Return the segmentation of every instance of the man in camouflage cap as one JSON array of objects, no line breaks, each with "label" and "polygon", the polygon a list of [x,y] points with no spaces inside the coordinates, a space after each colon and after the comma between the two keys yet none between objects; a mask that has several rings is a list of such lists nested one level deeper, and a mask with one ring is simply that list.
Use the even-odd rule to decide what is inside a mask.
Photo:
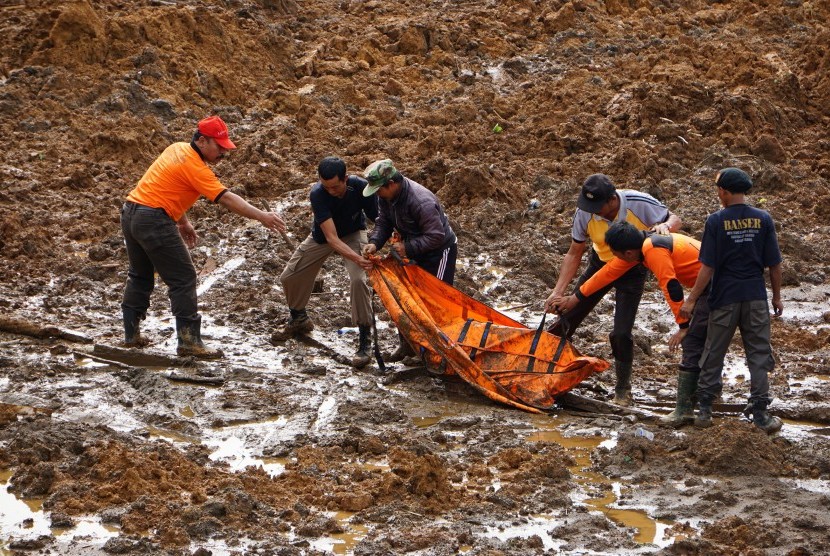
[{"label": "man in camouflage cap", "polygon": [[[453,285],[457,253],[457,238],[439,201],[430,190],[401,174],[389,158],[371,163],[363,173],[369,184],[362,192],[365,197],[376,193],[378,197],[378,216],[375,227],[363,249],[363,255],[371,255],[386,244],[396,230],[400,239],[390,244],[390,248],[395,250],[402,257],[406,257],[448,284]],[[402,336],[399,347],[386,359],[395,362],[415,353]]]}]

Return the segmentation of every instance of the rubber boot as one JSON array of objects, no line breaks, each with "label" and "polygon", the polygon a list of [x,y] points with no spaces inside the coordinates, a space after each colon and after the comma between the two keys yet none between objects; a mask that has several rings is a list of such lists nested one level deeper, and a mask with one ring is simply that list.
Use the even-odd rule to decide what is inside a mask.
[{"label": "rubber boot", "polygon": [[633,398],[631,392],[631,386],[632,362],[623,362],[619,360],[615,360],[615,368],[616,378],[615,393],[613,403],[620,406],[629,406],[633,405]]},{"label": "rubber boot", "polygon": [[202,341],[200,332],[201,322],[201,317],[197,316],[196,320],[185,320],[180,318],[176,318],[176,325],[178,341],[177,354],[180,356],[191,356],[204,359],[217,359],[223,357],[223,352],[217,349],[206,347]]},{"label": "rubber boot", "polygon": [[388,362],[398,362],[403,360],[405,358],[416,354],[404,337],[399,332],[399,346],[390,354],[383,359]]},{"label": "rubber boot", "polygon": [[678,375],[678,386],[676,404],[674,411],[658,420],[661,426],[678,428],[684,425],[694,423],[694,414],[693,410],[694,404],[693,398],[697,389],[698,373],[684,371],[680,371]]},{"label": "rubber boot", "polygon": [[127,347],[140,347],[146,345],[147,341],[140,336],[140,321],[145,317],[134,310],[127,308],[122,308],[123,323],[125,335],[124,345]]},{"label": "rubber boot", "polygon": [[753,406],[752,413],[753,424],[768,434],[772,434],[779,431],[782,426],[782,422],[780,418],[770,415],[767,410],[768,402],[766,401],[756,401]]},{"label": "rubber boot", "polygon": [[700,400],[698,411],[698,414],[694,421],[694,426],[698,428],[706,428],[711,427],[713,423],[712,418],[712,402],[708,400],[706,401]]},{"label": "rubber boot", "polygon": [[367,325],[359,325],[359,345],[357,350],[352,359],[352,365],[357,368],[364,368],[371,360],[370,354],[371,348],[371,326]]}]

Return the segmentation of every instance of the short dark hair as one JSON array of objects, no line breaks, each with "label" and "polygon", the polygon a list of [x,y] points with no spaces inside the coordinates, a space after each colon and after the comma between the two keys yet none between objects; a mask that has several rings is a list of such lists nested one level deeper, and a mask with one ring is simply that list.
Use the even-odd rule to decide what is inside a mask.
[{"label": "short dark hair", "polygon": [[342,179],[346,179],[346,170],[347,170],[345,162],[339,157],[330,156],[322,159],[318,166],[318,175],[323,179],[327,180],[336,177]]},{"label": "short dark hair", "polygon": [[611,225],[606,232],[605,237],[606,244],[614,251],[624,251],[632,249],[637,250],[641,250],[645,239],[645,234],[630,223],[624,221],[622,222],[616,222]]}]

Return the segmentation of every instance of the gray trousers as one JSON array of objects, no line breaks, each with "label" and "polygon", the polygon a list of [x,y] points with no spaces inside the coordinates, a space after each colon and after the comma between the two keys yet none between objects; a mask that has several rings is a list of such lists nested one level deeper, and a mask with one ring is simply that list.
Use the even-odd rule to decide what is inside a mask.
[{"label": "gray trousers", "polygon": [[698,398],[701,403],[712,403],[722,387],[722,371],[725,356],[736,329],[740,330],[746,356],[746,360],[750,375],[750,402],[770,402],[768,373],[775,367],[770,340],[770,321],[768,301],[764,299],[737,303],[711,310],[703,355],[700,360],[701,371],[698,384]]},{"label": "gray trousers", "polygon": [[[326,260],[335,250],[327,243],[319,244],[309,235],[296,249],[280,277],[288,307],[295,310],[305,309],[311,295],[316,277]],[[362,267],[351,261],[344,259],[344,264],[350,279],[351,318],[353,325],[367,325],[372,325],[371,290],[367,282],[366,274]],[[366,230],[362,230],[339,238],[358,254],[362,252],[362,247],[368,242]]]}]

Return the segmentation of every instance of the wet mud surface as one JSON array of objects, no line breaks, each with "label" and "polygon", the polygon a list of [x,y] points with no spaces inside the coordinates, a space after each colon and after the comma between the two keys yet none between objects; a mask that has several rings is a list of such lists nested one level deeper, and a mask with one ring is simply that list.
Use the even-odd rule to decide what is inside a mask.
[{"label": "wet mud surface", "polygon": [[[830,552],[830,261],[826,253],[830,199],[830,5],[825,1],[748,2],[572,1],[445,2],[211,1],[10,1],[0,4],[0,184],[0,554],[723,554],[820,554]],[[150,342],[137,362],[110,364],[93,345],[118,347],[121,336],[119,305],[127,266],[118,220],[123,197],[168,143],[188,139],[196,120],[216,111],[228,122],[238,149],[215,169],[225,184],[256,204],[267,202],[284,215],[294,242],[306,236],[311,217],[306,195],[320,157],[340,154],[355,173],[377,158],[392,157],[402,172],[438,193],[459,237],[458,288],[534,327],[570,240],[570,224],[579,184],[589,173],[606,172],[619,184],[653,193],[683,218],[685,231],[699,237],[706,215],[718,207],[711,180],[722,166],[739,165],[756,178],[750,201],[774,216],[784,257],[785,313],[771,325],[778,366],[771,376],[772,412],[786,420],[782,432],[769,438],[739,416],[749,385],[738,338],[726,362],[723,407],[712,430],[660,429],[653,418],[672,409],[677,358],[666,353],[674,322],[652,279],[636,326],[635,414],[566,408],[538,417],[493,404],[464,384],[417,368],[353,369],[348,363],[358,341],[348,317],[347,276],[338,257],[330,258],[308,310],[317,327],[308,340],[269,341],[288,313],[277,277],[291,253],[284,239],[202,200],[188,213],[201,238],[192,256],[200,273],[199,298],[206,340],[226,352],[217,362],[174,361],[175,337],[164,284],[158,284],[143,331]],[[605,299],[574,339],[581,352],[606,358],[613,300]],[[608,401],[615,379],[606,371],[575,390],[585,398]],[[397,338],[382,307],[377,307],[381,348],[391,352]]]}]

